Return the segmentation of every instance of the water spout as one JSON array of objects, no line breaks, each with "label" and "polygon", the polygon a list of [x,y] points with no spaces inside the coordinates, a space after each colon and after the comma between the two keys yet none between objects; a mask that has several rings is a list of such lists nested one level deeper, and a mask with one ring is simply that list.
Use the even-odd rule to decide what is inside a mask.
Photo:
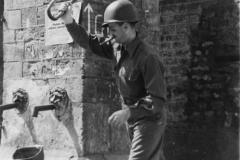
[{"label": "water spout", "polygon": [[41,111],[52,110],[56,109],[54,105],[50,104],[48,105],[35,106],[33,112],[32,117],[37,117],[38,116],[38,112]]},{"label": "water spout", "polygon": [[16,108],[16,109],[20,107],[21,105],[18,103],[9,103],[11,104],[0,105],[0,116],[1,118],[4,110],[8,110]]}]

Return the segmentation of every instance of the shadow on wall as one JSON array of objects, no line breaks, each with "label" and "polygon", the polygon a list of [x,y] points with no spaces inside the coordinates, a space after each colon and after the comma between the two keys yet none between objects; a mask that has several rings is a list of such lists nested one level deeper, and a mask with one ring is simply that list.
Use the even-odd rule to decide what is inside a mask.
[{"label": "shadow on wall", "polygon": [[[198,25],[191,26],[189,23],[188,41],[190,46],[190,63],[182,65],[183,75],[187,77],[186,81],[178,85],[177,92],[186,95],[187,99],[185,104],[183,113],[185,117],[183,124],[187,127],[181,130],[167,131],[166,135],[171,134],[165,140],[168,145],[165,149],[167,159],[174,159],[177,157],[183,157],[177,160],[188,160],[192,159],[199,160],[224,160],[228,159],[235,160],[239,159],[239,107],[240,102],[239,71],[240,60],[239,55],[239,11],[238,2],[231,0],[216,0],[206,5],[201,5],[202,9]],[[172,150],[172,154],[168,154],[168,150]]]},{"label": "shadow on wall", "polygon": [[185,113],[187,116],[187,122],[193,127],[200,129],[224,127],[233,127],[238,129],[239,115],[239,95],[240,91],[239,84],[239,29],[238,25],[239,13],[237,3],[233,0],[223,1],[225,0],[218,0],[217,2],[206,8],[202,8],[199,25],[195,28],[191,28],[189,36],[189,42],[191,49],[191,59],[190,66],[185,68],[188,79],[187,83],[188,85],[185,89],[188,99],[186,106]]}]

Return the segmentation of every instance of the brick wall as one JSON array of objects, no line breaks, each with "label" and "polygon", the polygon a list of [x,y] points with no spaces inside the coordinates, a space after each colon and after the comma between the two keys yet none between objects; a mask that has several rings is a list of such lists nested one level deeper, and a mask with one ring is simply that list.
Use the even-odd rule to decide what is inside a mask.
[{"label": "brick wall", "polygon": [[[18,115],[14,110],[4,111],[4,118],[5,134],[2,139],[3,144],[0,149],[10,156],[16,146],[27,146],[35,144],[41,144],[45,146],[46,158],[81,156],[92,159],[126,159],[129,149],[128,137],[124,128],[117,130],[110,128],[106,121],[113,111],[120,109],[118,92],[111,71],[110,61],[95,56],[73,43],[61,45],[44,46],[45,26],[44,12],[49,0],[4,0],[4,15],[7,21],[3,26],[3,57],[4,61],[3,94],[3,103],[11,103],[12,91],[19,87],[23,88],[30,94],[28,111],[22,115]],[[187,159],[212,160],[238,159],[238,125],[239,117],[238,113],[239,103],[239,30],[238,26],[239,12],[238,4],[233,0],[131,0],[137,8],[142,19],[138,25],[139,35],[148,42],[159,52],[166,69],[165,73],[168,92],[168,124],[165,136],[164,150],[166,159],[189,160]],[[66,123],[58,122],[51,112],[42,112],[38,118],[32,119],[31,114],[34,106],[48,103],[48,91],[55,86],[64,86],[68,92],[73,104],[72,121]],[[82,25],[86,28],[90,27],[91,33],[104,34],[100,26],[103,20],[102,16],[106,7],[112,0],[83,0]],[[85,10],[89,4],[93,11],[89,13]],[[90,23],[87,22],[90,14]]]}]

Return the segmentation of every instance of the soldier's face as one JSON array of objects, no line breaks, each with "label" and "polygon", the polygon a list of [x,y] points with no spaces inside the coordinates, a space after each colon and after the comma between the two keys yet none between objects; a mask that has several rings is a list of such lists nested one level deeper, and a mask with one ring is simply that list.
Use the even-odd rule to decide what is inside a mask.
[{"label": "soldier's face", "polygon": [[127,37],[126,32],[124,25],[125,24],[121,25],[121,26],[115,23],[109,23],[108,26],[109,27],[109,31],[110,35],[116,37],[114,38],[116,43],[124,44],[122,43],[126,42]]}]

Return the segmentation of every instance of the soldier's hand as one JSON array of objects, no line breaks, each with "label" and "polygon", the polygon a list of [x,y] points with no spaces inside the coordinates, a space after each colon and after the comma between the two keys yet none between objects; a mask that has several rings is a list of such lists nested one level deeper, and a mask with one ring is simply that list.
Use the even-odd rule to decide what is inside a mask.
[{"label": "soldier's hand", "polygon": [[72,13],[72,4],[69,2],[65,2],[67,3],[62,3],[59,8],[59,11],[66,11],[66,13],[65,14],[61,16],[61,18],[64,22],[65,24],[69,24],[73,22]]},{"label": "soldier's hand", "polygon": [[122,125],[124,125],[128,118],[129,118],[130,114],[130,110],[129,108],[125,108],[127,109],[120,110],[113,113],[109,118],[108,122],[112,127],[116,127],[116,128],[120,129]]}]

